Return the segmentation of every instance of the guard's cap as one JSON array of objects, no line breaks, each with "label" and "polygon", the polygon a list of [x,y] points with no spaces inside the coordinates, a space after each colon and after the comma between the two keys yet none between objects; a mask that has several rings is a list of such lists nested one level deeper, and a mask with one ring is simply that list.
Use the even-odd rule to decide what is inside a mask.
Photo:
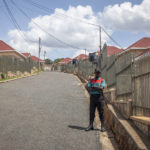
[{"label": "guard's cap", "polygon": [[95,72],[93,73],[100,73],[102,72],[98,69],[95,69]]}]

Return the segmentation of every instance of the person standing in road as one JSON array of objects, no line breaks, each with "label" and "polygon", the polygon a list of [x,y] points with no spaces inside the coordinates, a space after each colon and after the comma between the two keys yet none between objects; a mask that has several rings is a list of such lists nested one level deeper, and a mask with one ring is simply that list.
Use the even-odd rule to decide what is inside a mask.
[{"label": "person standing in road", "polygon": [[100,70],[97,70],[96,68],[95,73],[95,77],[91,79],[90,80],[88,83],[88,90],[90,94],[90,118],[89,125],[85,130],[85,131],[89,131],[94,129],[93,126],[93,124],[95,116],[95,111],[97,107],[98,110],[101,123],[101,131],[103,132],[105,131],[104,122],[105,121],[104,116],[104,99],[103,90],[105,86],[105,80],[101,78],[101,74]]}]

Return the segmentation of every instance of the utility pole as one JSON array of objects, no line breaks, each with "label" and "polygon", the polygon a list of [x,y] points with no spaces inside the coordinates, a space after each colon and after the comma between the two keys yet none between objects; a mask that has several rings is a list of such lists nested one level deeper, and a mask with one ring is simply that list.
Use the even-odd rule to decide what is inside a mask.
[{"label": "utility pole", "polygon": [[41,38],[39,36],[39,57],[38,68],[39,72],[40,70],[40,59],[41,47]]},{"label": "utility pole", "polygon": [[100,53],[101,51],[101,26],[99,26],[99,32],[100,40],[100,44],[99,49],[100,47]]},{"label": "utility pole", "polygon": [[44,51],[44,60],[45,62],[46,51]]},{"label": "utility pole", "polygon": [[86,48],[85,50],[85,56],[86,54]]}]

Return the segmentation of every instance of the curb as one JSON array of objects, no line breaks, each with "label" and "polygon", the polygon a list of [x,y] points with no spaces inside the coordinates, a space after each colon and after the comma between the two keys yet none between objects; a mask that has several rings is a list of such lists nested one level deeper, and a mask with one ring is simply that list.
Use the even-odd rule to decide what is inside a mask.
[{"label": "curb", "polygon": [[125,119],[118,113],[112,105],[108,104],[107,103],[107,107],[105,107],[105,112],[106,120],[109,126],[113,132],[115,136],[115,137],[119,144],[121,149],[124,150],[149,150],[150,147],[149,140],[139,132],[135,129],[137,128],[133,126],[132,125],[129,121],[130,120]]}]

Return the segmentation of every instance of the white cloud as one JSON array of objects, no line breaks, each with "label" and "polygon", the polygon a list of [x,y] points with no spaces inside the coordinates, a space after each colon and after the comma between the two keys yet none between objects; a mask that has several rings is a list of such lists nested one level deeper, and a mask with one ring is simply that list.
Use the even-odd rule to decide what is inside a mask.
[{"label": "white cloud", "polygon": [[103,20],[103,23],[113,29],[118,30],[127,30],[133,32],[141,32],[150,33],[150,0],[143,0],[141,4],[137,5],[132,5],[132,3],[130,2],[125,2],[121,4],[120,5],[116,4],[112,6],[113,5],[110,5],[104,8],[104,11],[99,13],[100,18]]},{"label": "white cloud", "polygon": [[[38,55],[38,38],[41,37],[42,41],[42,51],[47,50],[47,56],[55,58],[63,56],[64,57],[71,57],[81,53],[83,49],[87,48],[90,52],[97,51],[99,46],[99,31],[94,27],[87,24],[81,23],[80,21],[74,20],[70,18],[65,17],[59,13],[78,18],[87,22],[91,22],[95,24],[102,24],[110,35],[116,30],[127,30],[133,32],[141,32],[150,33],[150,4],[150,0],[143,0],[141,4],[133,6],[131,2],[125,2],[119,5],[118,4],[112,5],[105,7],[103,12],[98,12],[100,13],[95,14],[90,6],[80,6],[74,7],[70,6],[67,11],[59,8],[57,8],[53,14],[41,16],[31,19],[35,22],[45,30],[46,30],[46,33],[41,30],[31,21],[29,22],[28,27],[28,31],[23,31],[25,38],[27,42],[22,39],[19,34],[17,30],[11,30],[8,34],[11,39],[10,44],[19,51],[30,52],[35,55]],[[48,34],[49,33],[69,44],[81,48],[81,50],[73,50],[72,48],[68,47],[52,38]],[[108,38],[106,34],[102,31],[102,43],[108,42]]]},{"label": "white cloud", "polygon": [[[31,19],[34,21],[30,21],[28,25],[28,31],[23,31],[25,39],[27,39],[27,42],[22,39],[19,34],[17,30],[12,30],[8,33],[11,38],[10,44],[15,48],[20,51],[30,51],[31,53],[36,55],[38,50],[38,37],[41,37],[42,41],[43,49],[51,50],[59,49],[66,49],[74,51],[72,48],[68,48],[65,44],[60,43],[38,28],[33,22],[35,22],[40,26],[47,32],[64,41],[71,45],[73,45],[82,49],[86,48],[89,50],[94,51],[92,50],[97,50],[99,45],[99,30],[94,27],[87,24],[81,23],[80,22],[80,21],[69,18],[64,17],[59,14],[61,13],[70,16],[76,16],[82,20],[93,23],[98,24],[99,20],[98,19],[98,15],[95,15],[90,5],[85,7],[81,6],[74,7],[70,6],[67,11],[60,9],[57,8],[53,14],[43,16],[39,16],[35,18]],[[108,40],[108,37],[102,32],[102,36],[103,42],[107,42],[105,41]]]}]

